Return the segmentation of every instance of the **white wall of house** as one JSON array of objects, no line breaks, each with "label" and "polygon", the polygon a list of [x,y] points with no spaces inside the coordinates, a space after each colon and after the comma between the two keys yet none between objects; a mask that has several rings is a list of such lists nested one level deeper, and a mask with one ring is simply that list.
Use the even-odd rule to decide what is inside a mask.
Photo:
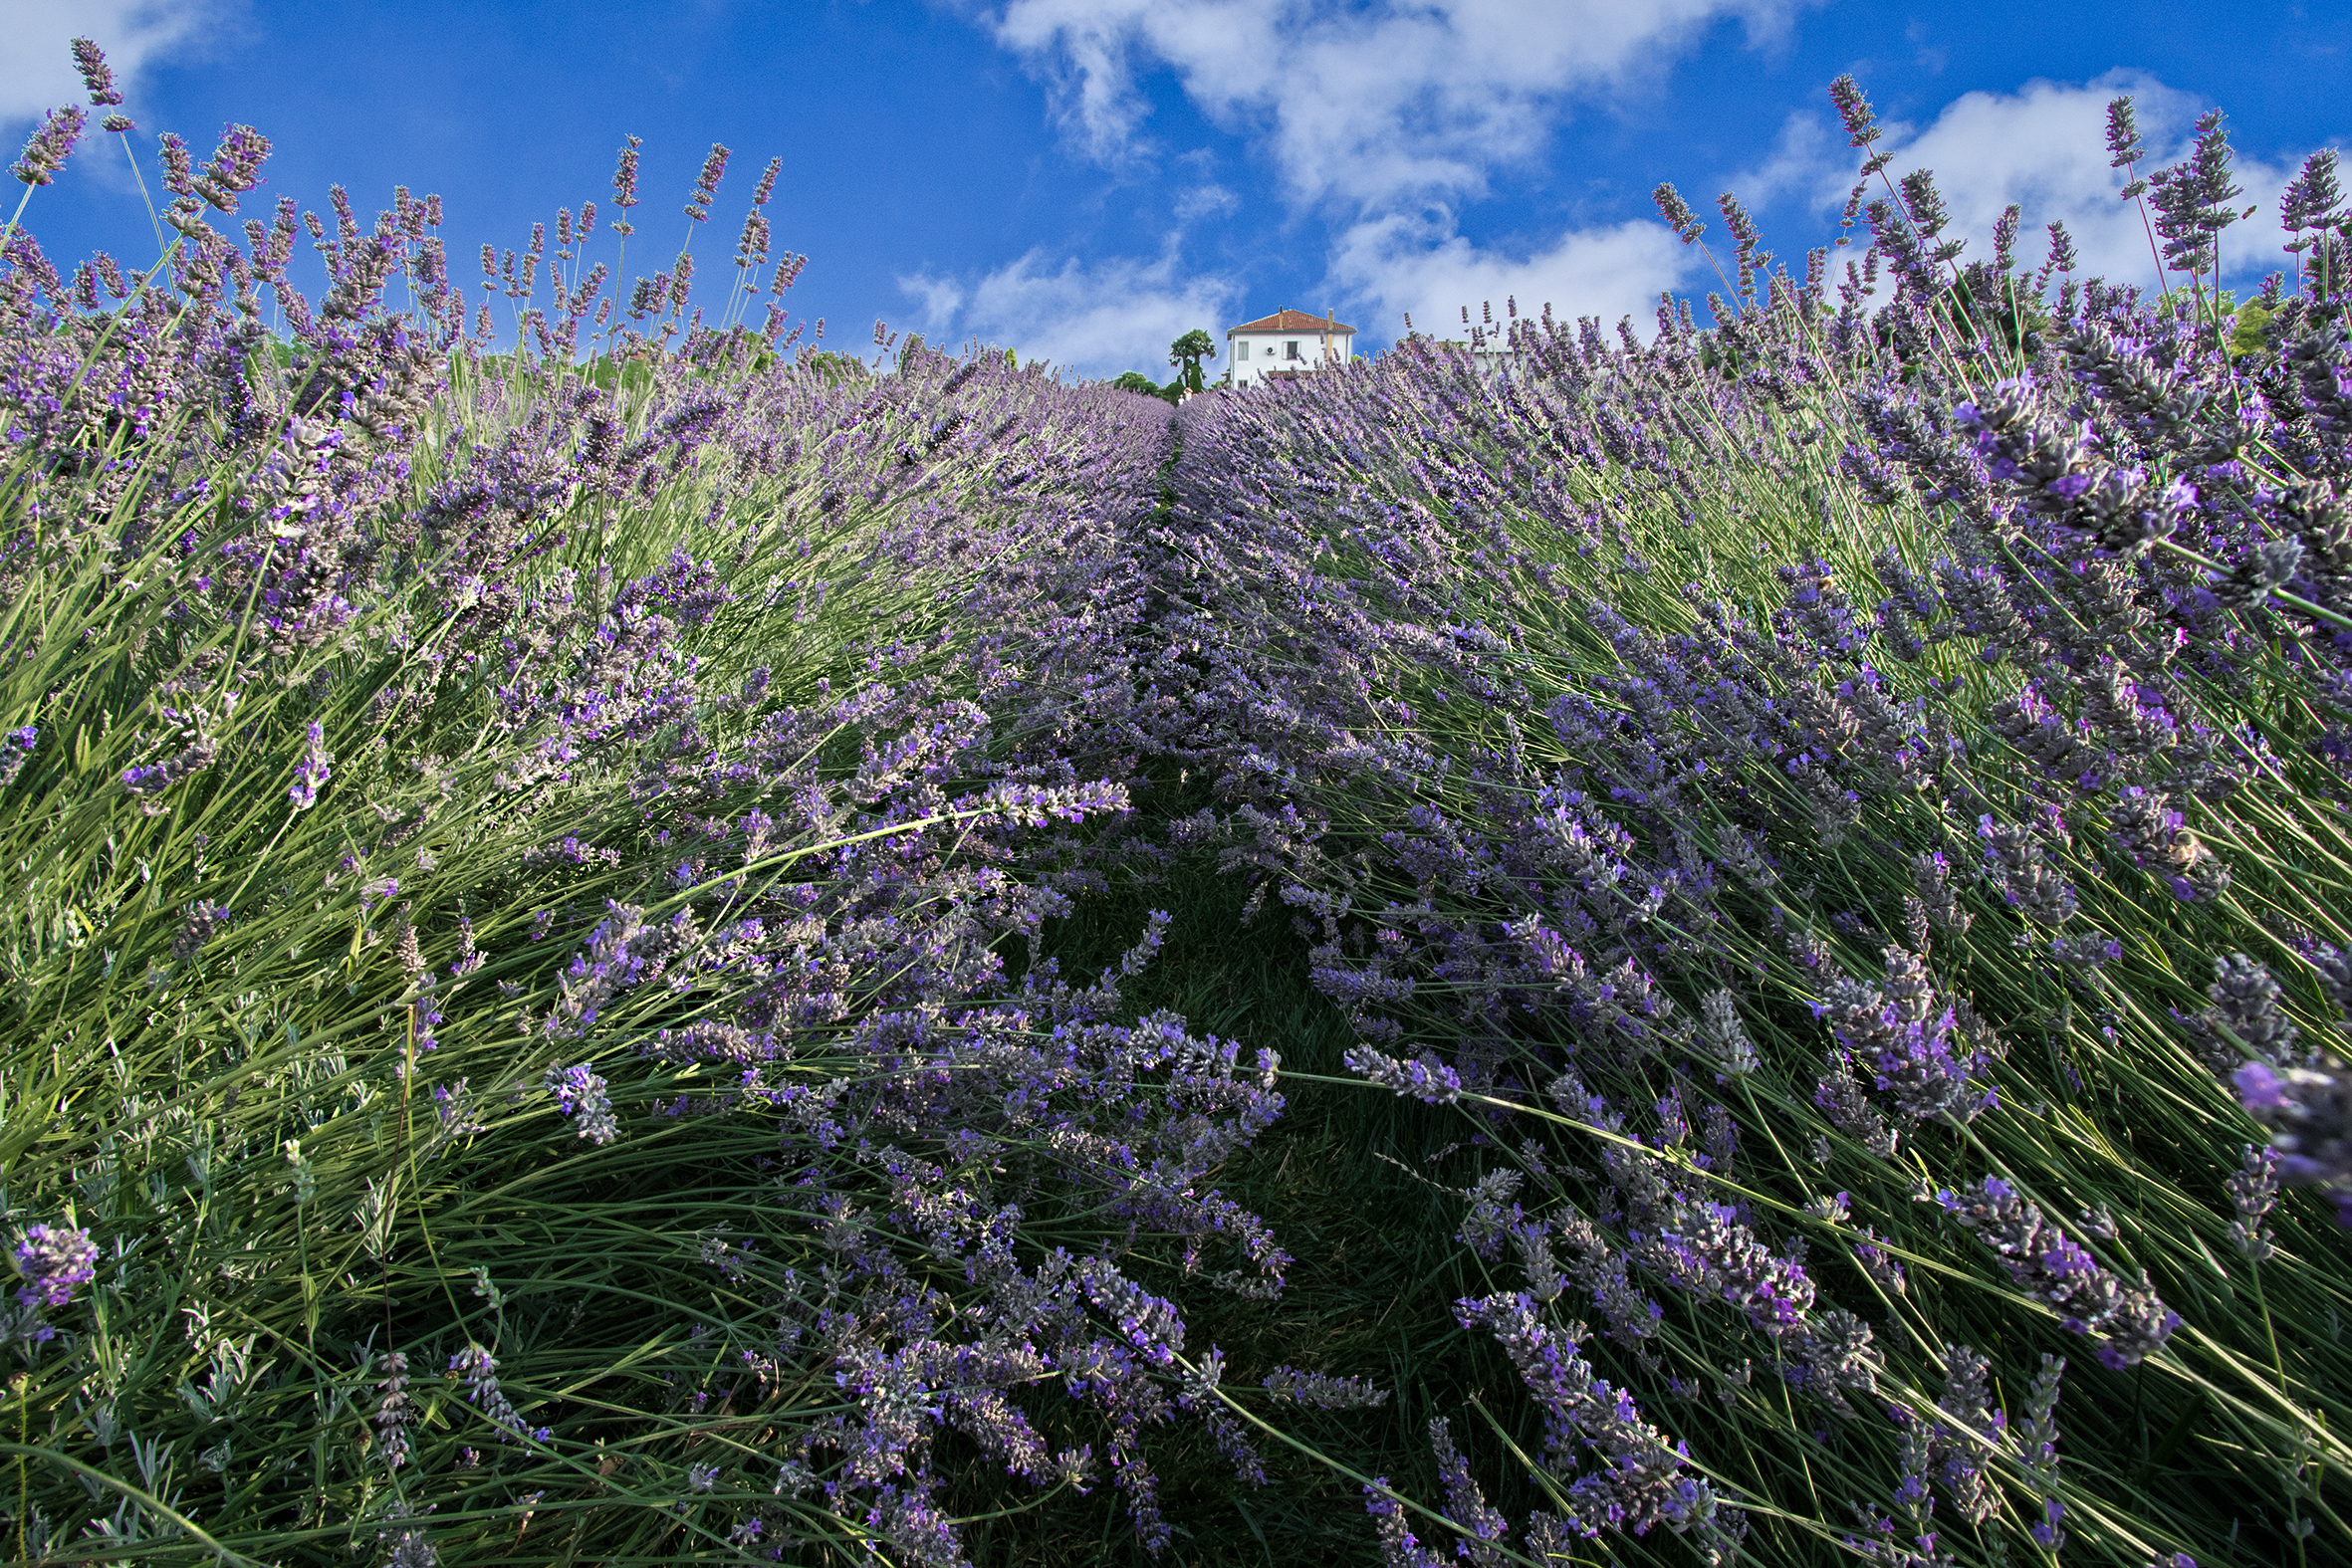
[{"label": "white wall of house", "polygon": [[1260,384],[1272,372],[1315,370],[1327,363],[1344,363],[1352,358],[1352,333],[1332,333],[1327,336],[1328,356],[1326,360],[1326,336],[1320,332],[1228,333],[1228,364],[1233,386]]}]

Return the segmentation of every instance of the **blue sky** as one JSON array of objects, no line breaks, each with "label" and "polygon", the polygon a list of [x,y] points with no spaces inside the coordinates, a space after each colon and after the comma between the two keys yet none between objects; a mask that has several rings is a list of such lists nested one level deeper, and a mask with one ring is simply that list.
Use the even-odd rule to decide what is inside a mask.
[{"label": "blue sky", "polygon": [[[680,210],[711,141],[736,152],[711,221],[692,239],[709,304],[722,301],[736,232],[761,164],[786,158],[773,216],[778,246],[813,258],[787,302],[801,318],[825,317],[827,346],[869,347],[874,321],[952,340],[972,336],[1090,373],[1165,372],[1165,344],[1191,326],[1221,329],[1283,307],[1337,310],[1367,349],[1487,300],[1646,321],[1657,290],[1713,284],[1657,221],[1648,192],[1666,178],[1703,210],[1726,188],[1744,195],[1784,257],[1827,239],[1852,165],[1824,91],[1840,71],[1858,75],[1907,166],[1930,165],[1979,248],[2003,202],[2020,201],[2028,228],[2063,217],[2095,270],[2137,283],[2155,276],[2137,217],[2116,203],[2098,128],[2107,98],[2132,91],[2154,152],[2177,156],[2197,112],[2227,109],[2255,218],[2224,237],[2239,279],[2276,265],[2276,188],[2308,151],[2352,135],[2352,4],[2284,4],[2240,14],[2192,7],[1799,3],[1783,0],[648,0],[635,4],[440,4],[411,0],[0,0],[0,132],[21,138],[43,108],[79,98],[66,40],[95,35],[123,74],[149,183],[154,131],[175,130],[205,152],[228,119],[255,123],[278,147],[249,213],[283,193],[320,209],[337,181],[370,212],[399,184],[442,195],[457,279],[473,286],[479,245],[518,246],[560,207],[608,200],[614,153],[626,133],[645,138],[630,274],[666,264],[691,227]],[[26,221],[61,265],[103,247],[128,262],[155,248],[118,146],[94,134],[56,185],[37,191]]]}]

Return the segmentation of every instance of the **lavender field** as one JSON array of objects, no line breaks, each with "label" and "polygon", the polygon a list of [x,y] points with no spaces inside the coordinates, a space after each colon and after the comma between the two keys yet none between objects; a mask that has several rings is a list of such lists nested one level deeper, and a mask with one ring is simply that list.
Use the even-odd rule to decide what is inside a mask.
[{"label": "lavender field", "polygon": [[[789,319],[760,176],[723,291],[637,237],[633,141],[604,212],[567,210],[518,254],[448,255],[436,197],[247,213],[269,143],[239,125],[210,156],[62,109],[23,153],[0,280],[0,1204],[18,1277],[0,1306],[0,1500],[10,1561],[69,1563],[1443,1563],[2315,1565],[2352,1560],[2352,217],[2326,152],[2287,191],[2294,248],[2255,299],[2219,291],[2237,195],[2219,115],[2182,166],[2144,169],[2127,99],[2109,128],[2163,291],[2080,277],[2064,231],[1950,234],[1931,173],[1886,166],[1859,88],[1832,89],[1860,165],[1845,240],[1784,267],[1726,196],[1719,294],[1619,326],[1489,305],[1470,353],[1420,334],[1342,371],[1170,405],[980,347],[829,354]],[[34,238],[49,177],[119,139],[156,193],[160,262],[51,261]],[[728,172],[715,150],[686,214],[709,217]],[[1659,209],[1693,245],[1714,235],[1666,186]],[[329,281],[309,299],[288,271],[306,246]],[[90,47],[92,109],[119,103]]]}]

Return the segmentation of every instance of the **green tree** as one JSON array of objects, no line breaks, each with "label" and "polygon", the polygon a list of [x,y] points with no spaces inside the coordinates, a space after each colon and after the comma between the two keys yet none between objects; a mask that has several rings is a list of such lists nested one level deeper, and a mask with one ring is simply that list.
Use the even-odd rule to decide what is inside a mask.
[{"label": "green tree", "polygon": [[1162,396],[1162,388],[1147,376],[1133,370],[1119,374],[1110,384],[1120,389],[1147,396]]},{"label": "green tree", "polygon": [[1181,368],[1175,383],[1185,390],[1197,392],[1204,389],[1201,367],[1202,359],[1216,357],[1216,344],[1205,331],[1194,329],[1171,343],[1170,364]]}]

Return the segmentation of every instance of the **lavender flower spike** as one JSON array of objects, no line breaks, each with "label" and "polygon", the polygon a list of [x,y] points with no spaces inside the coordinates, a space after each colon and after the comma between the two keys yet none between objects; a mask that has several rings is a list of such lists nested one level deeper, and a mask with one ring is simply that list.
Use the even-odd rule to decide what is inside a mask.
[{"label": "lavender flower spike", "polygon": [[463,1382],[467,1399],[501,1432],[502,1440],[520,1441],[527,1438],[545,1443],[552,1434],[551,1429],[530,1429],[502,1391],[496,1375],[497,1362],[490,1352],[477,1343],[469,1343],[465,1349],[450,1356],[447,1376]]},{"label": "lavender flower spike", "polygon": [[2000,1255],[2014,1280],[2036,1298],[2060,1313],[2070,1331],[2102,1338],[2098,1353],[2102,1363],[2115,1371],[2134,1364],[2161,1347],[2180,1321],[2145,1284],[2128,1286],[1999,1177],[1987,1177],[1979,1194],[1957,1195],[1947,1189],[1936,1195],[1945,1210]]},{"label": "lavender flower spike", "polygon": [[40,127],[27,142],[20,157],[11,167],[11,175],[29,187],[51,184],[83,132],[87,119],[86,111],[79,106],[66,106],[51,111]]},{"label": "lavender flower spike", "polygon": [[86,1229],[68,1229],[37,1224],[29,1228],[16,1250],[16,1261],[26,1282],[16,1293],[22,1305],[53,1308],[69,1304],[77,1287],[95,1280],[99,1251]]},{"label": "lavender flower spike", "polygon": [[107,108],[120,105],[123,101],[121,93],[116,88],[112,71],[97,43],[93,39],[77,37],[70,42],[77,66],[94,107]]},{"label": "lavender flower spike", "polygon": [[1418,1059],[1403,1061],[1365,1046],[1355,1046],[1346,1051],[1343,1060],[1349,1068],[1400,1095],[1419,1098],[1429,1103],[1450,1103],[1458,1098],[1463,1088],[1457,1071],[1424,1052]]},{"label": "lavender flower spike", "polygon": [[560,1109],[565,1116],[578,1116],[577,1136],[598,1145],[608,1144],[618,1137],[618,1129],[605,1088],[605,1079],[594,1073],[585,1064],[569,1067],[551,1066],[544,1075],[543,1086],[557,1097]]},{"label": "lavender flower spike", "polygon": [[1376,1408],[1386,1402],[1388,1394],[1365,1380],[1353,1377],[1339,1377],[1303,1372],[1286,1365],[1279,1367],[1263,1380],[1263,1385],[1274,1398],[1327,1410],[1359,1408]]},{"label": "lavender flower spike", "polygon": [[324,726],[315,720],[309,724],[305,753],[297,768],[293,784],[289,787],[288,794],[296,810],[308,810],[317,803],[319,786],[331,778],[334,758],[324,747]]}]

